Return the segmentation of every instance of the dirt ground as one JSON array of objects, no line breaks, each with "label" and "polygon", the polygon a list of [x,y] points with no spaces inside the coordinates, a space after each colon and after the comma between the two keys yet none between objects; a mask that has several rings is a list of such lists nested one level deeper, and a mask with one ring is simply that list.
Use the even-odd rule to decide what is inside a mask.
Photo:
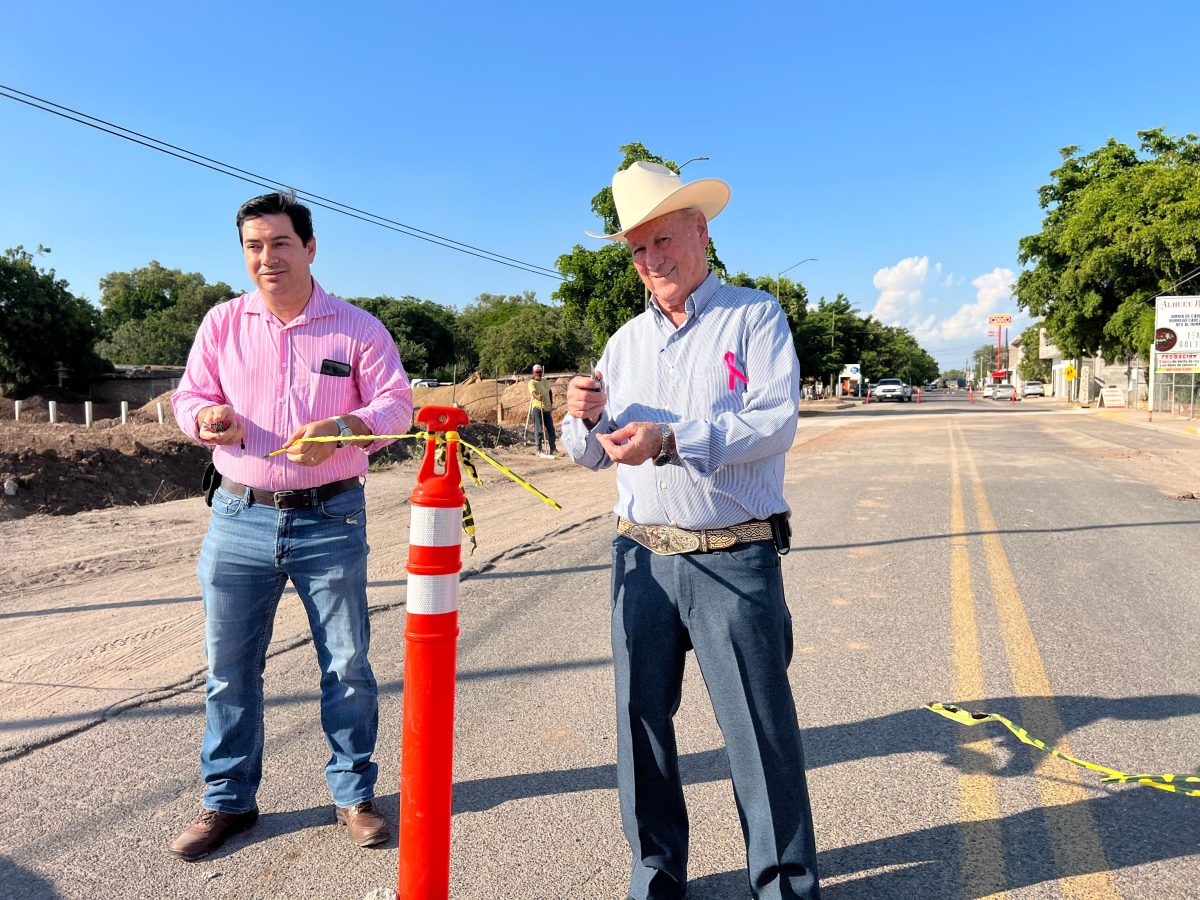
[{"label": "dirt ground", "polygon": [[[57,423],[50,424],[47,398],[36,396],[22,401],[19,421],[14,418],[14,402],[0,397],[0,486],[11,485],[0,496],[0,522],[33,514],[70,515],[89,510],[145,505],[197,496],[209,450],[188,440],[175,425],[169,391],[130,411],[125,424],[120,423],[120,404],[94,403],[92,427],[86,428],[82,401],[58,400]],[[415,389],[414,406],[460,404],[477,424],[464,430],[464,439],[486,448],[511,446],[522,439],[529,409],[527,381],[505,385],[488,380],[470,384]],[[409,447],[397,443],[372,459],[377,465],[407,460]],[[552,383],[557,419],[562,415],[566,379]],[[498,417],[504,427],[495,427]]]}]

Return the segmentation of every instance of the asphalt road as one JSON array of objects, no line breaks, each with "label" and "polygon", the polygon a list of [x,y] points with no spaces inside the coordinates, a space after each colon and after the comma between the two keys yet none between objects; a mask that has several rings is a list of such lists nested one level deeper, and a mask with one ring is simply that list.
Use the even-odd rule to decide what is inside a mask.
[{"label": "asphalt road", "polygon": [[[1101,786],[1098,776],[1020,743],[997,721],[966,728],[921,708],[933,700],[1006,716],[1046,743],[1090,762],[1128,772],[1200,772],[1198,557],[1200,502],[1176,498],[1200,487],[1200,441],[1094,419],[1041,402],[969,404],[961,397],[865,406],[803,419],[786,477],[798,544],[783,564],[797,647],[790,674],[805,738],[825,897],[836,900],[927,897],[1194,898],[1200,854],[1200,799],[1134,785]],[[451,895],[456,898],[620,898],[629,860],[617,817],[607,614],[610,518],[600,505],[577,524],[520,546],[462,583]],[[335,827],[321,772],[327,755],[317,724],[316,667],[310,645],[273,656],[268,669],[267,762],[259,825],[208,859],[190,865],[168,857],[165,845],[196,812],[199,798],[196,753],[203,725],[203,695],[198,689],[146,704],[0,765],[0,898],[359,898],[395,883],[396,845],[360,852]],[[697,669],[690,664],[677,727],[692,828],[690,873],[693,900],[748,897],[741,838],[720,738]],[[382,691],[380,806],[396,817],[403,665],[403,609],[375,614],[372,654]]]}]

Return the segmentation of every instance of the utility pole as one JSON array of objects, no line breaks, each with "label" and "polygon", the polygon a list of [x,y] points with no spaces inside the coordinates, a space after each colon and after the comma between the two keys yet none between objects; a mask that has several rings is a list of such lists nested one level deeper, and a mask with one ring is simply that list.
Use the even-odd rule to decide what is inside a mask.
[{"label": "utility pole", "polygon": [[[834,349],[835,343],[835,337],[836,313],[831,311],[831,329],[830,333],[831,343],[831,354]],[[831,374],[831,394],[832,396],[835,392],[834,388],[836,376]]]}]

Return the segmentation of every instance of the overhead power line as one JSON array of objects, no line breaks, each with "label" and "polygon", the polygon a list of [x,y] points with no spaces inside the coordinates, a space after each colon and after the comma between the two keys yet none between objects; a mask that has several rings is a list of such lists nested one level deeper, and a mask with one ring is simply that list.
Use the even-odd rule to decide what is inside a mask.
[{"label": "overhead power line", "polygon": [[560,273],[552,269],[509,257],[379,215],[238,167],[37,96],[0,83],[0,96],[193,164],[248,183],[271,190],[292,190],[307,203],[452,250],[533,274],[565,281]]}]

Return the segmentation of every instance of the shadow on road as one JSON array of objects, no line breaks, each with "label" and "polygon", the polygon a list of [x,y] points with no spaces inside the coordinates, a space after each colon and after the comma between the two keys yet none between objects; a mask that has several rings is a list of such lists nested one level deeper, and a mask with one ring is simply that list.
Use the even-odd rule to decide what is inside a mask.
[{"label": "shadow on road", "polygon": [[[1067,812],[1086,807],[1098,824],[1106,859],[1089,866],[1078,861],[1053,861],[1041,808],[999,818],[1006,859],[1006,878],[1009,889],[1028,887],[1062,878],[1118,870],[1147,863],[1186,857],[1199,851],[1200,803],[1148,789],[1126,787],[1100,798],[1063,807]],[[944,825],[818,853],[822,878],[868,873],[821,888],[825,900],[883,900],[929,896],[980,897],[984,894],[968,892],[958,880],[959,847],[971,836],[958,825]],[[931,886],[941,883],[953,890],[930,892]],[[885,872],[872,872],[884,866],[897,867]],[[695,898],[723,896],[697,893]],[[947,803],[957,802],[955,796],[946,796]]]},{"label": "shadow on road", "polygon": [[[855,722],[804,729],[806,766],[809,771],[835,764],[877,757],[896,757],[909,753],[939,754],[946,766],[956,766],[964,728],[919,708]],[[1034,736],[1053,746],[1072,730],[1103,719],[1153,721],[1200,713],[1200,694],[1176,694],[1126,698],[1108,698],[1089,696],[1023,697],[993,698],[965,704],[973,712],[997,712],[1029,728]],[[454,812],[480,812],[511,800],[616,787],[616,767],[609,765],[488,778],[458,783],[454,789]],[[703,783],[730,777],[724,748],[682,755],[679,770],[684,784]],[[1018,744],[1002,767],[987,769],[998,777],[1028,776],[1045,757],[1041,752]],[[1152,760],[1088,760],[1119,769],[1128,765],[1144,771],[1155,767]],[[1055,714],[1063,722],[1064,732],[1056,733],[1034,727],[1041,719],[1053,719]],[[1074,747],[1076,754],[1088,759],[1086,748]],[[996,734],[1008,734],[997,722]],[[973,741],[982,736],[975,730],[970,736]],[[1029,713],[1022,722],[1021,708]]]},{"label": "shadow on road", "polygon": [[58,900],[62,896],[55,888],[53,883],[17,864],[4,855],[0,855],[0,886],[3,886],[3,897],[7,900]]}]

